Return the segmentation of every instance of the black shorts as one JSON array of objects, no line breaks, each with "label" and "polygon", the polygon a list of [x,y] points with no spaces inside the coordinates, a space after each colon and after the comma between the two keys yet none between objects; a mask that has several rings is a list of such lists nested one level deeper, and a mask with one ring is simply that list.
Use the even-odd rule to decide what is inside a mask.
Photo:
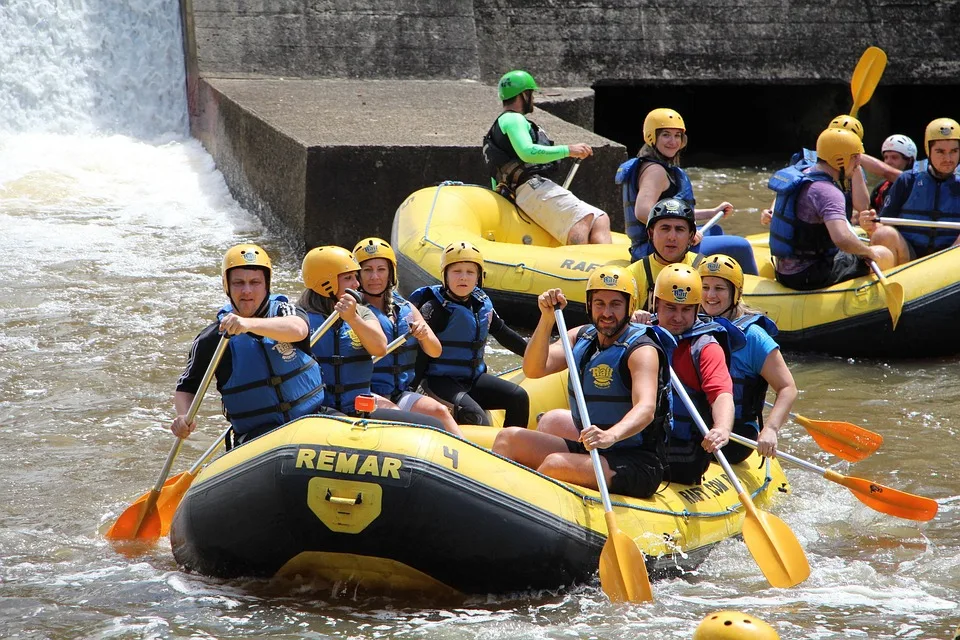
[{"label": "black shorts", "polygon": [[[609,487],[610,493],[639,498],[647,498],[653,495],[659,488],[664,472],[661,457],[651,451],[635,448],[598,449],[599,454],[604,457],[614,474]],[[565,439],[569,453],[590,454],[581,442]]]},{"label": "black shorts", "polygon": [[795,290],[806,291],[828,287],[834,284],[869,274],[870,269],[867,263],[858,256],[840,251],[834,257],[833,261],[827,260],[819,261],[799,273],[787,275],[776,273],[776,280],[787,287]]}]

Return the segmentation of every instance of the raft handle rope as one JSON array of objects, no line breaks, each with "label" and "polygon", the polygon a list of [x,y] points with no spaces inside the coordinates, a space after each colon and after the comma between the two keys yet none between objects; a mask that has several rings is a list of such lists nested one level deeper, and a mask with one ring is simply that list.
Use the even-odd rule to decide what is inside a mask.
[{"label": "raft handle rope", "polygon": [[[432,217],[436,206],[441,188],[445,186],[466,186],[475,187],[488,190],[478,185],[469,184],[453,181],[444,181],[437,186],[421,240],[421,244],[428,244],[442,251],[445,247],[430,238],[429,233],[432,221]],[[519,272],[526,270],[542,275],[551,276],[557,279],[567,282],[586,282],[589,276],[583,277],[571,277],[562,275],[528,266],[522,262],[515,263],[492,260],[485,257],[484,262],[487,264],[514,268]]]}]

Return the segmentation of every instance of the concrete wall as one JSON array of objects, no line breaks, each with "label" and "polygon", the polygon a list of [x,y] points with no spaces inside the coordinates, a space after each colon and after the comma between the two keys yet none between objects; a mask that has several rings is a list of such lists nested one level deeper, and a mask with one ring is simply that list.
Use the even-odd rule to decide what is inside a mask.
[{"label": "concrete wall", "polygon": [[529,68],[545,86],[591,86],[598,82],[799,83],[848,80],[853,62],[868,45],[881,46],[891,59],[883,81],[893,84],[955,83],[960,74],[959,0],[551,0],[386,0],[376,3],[353,0],[193,0],[200,74],[221,76],[254,75],[300,77],[477,79],[490,84],[509,68]]}]

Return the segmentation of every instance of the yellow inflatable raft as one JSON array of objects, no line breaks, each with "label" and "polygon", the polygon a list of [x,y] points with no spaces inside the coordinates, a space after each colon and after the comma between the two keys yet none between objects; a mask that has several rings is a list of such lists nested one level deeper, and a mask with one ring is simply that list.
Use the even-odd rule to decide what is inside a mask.
[{"label": "yellow inflatable raft", "polygon": [[[184,568],[217,577],[298,575],[365,591],[412,595],[451,596],[548,589],[594,580],[607,529],[598,492],[554,480],[496,455],[479,443],[492,443],[497,427],[466,427],[469,439],[461,439],[428,427],[309,415],[224,454],[201,472],[182,501],[171,526],[170,538],[175,558]],[[702,486],[669,485],[649,500],[613,496],[619,528],[633,537],[648,556],[648,571],[658,576],[696,568],[716,543],[740,534],[744,515],[730,482],[717,465],[712,465]],[[761,465],[756,454],[733,468],[758,505],[767,505],[789,488],[777,461]],[[531,382],[516,374],[535,400],[530,419],[567,392],[562,374]]]},{"label": "yellow inflatable raft", "polygon": [[[440,251],[450,242],[467,240],[479,246],[487,263],[484,287],[501,316],[513,325],[533,327],[540,316],[535,297],[550,287],[561,287],[571,301],[583,302],[585,281],[592,269],[605,264],[629,264],[628,241],[625,235],[614,233],[614,245],[562,246],[505,199],[487,188],[458,184],[445,184],[416,191],[399,206],[393,223],[392,242],[397,252],[400,282],[405,292],[439,282]],[[960,353],[960,332],[952,330],[951,321],[960,311],[960,252],[955,247],[887,271],[888,280],[904,288],[903,311],[895,331],[877,279],[871,275],[810,292],[789,290],[775,282],[765,234],[750,237],[761,275],[746,277],[744,292],[746,303],[767,313],[780,326],[779,343],[787,350],[826,352],[834,355],[900,358],[943,356]],[[571,325],[586,322],[582,304],[568,306]]]}]

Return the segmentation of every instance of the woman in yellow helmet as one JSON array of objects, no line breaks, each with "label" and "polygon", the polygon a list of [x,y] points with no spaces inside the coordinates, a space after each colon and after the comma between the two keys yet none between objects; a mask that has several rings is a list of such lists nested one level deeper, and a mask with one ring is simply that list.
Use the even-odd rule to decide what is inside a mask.
[{"label": "woman in yellow helmet", "polygon": [[[678,198],[695,208],[696,201],[691,183],[686,173],[680,166],[681,151],[687,146],[687,133],[683,119],[677,111],[667,108],[658,108],[649,112],[643,122],[643,145],[636,157],[622,164],[617,171],[615,182],[622,185],[626,233],[631,241],[631,260],[635,262],[653,252],[646,228],[648,217],[656,204],[666,198]],[[737,255],[753,275],[757,273],[751,245],[744,238],[723,235],[719,227],[715,227],[711,235],[706,238],[696,235],[694,251],[714,253],[722,252]],[[730,202],[723,202],[716,207],[695,209],[695,219],[702,220],[710,218],[722,211],[728,215],[734,211]]]},{"label": "woman in yellow helmet", "polygon": [[439,357],[429,358],[425,365],[422,386],[425,392],[453,409],[456,423],[490,425],[486,409],[506,409],[504,424],[508,426],[526,426],[529,418],[529,399],[525,390],[514,383],[486,373],[484,351],[488,335],[493,335],[502,345],[522,357],[527,343],[497,315],[489,298],[482,290],[483,274],[483,258],[481,252],[469,242],[454,242],[445,248],[440,259],[443,284],[418,288],[409,297],[442,343],[442,352]]},{"label": "woman in yellow helmet", "polygon": [[405,300],[397,291],[397,265],[395,253],[390,244],[379,238],[364,238],[354,247],[353,254],[361,268],[359,276],[362,295],[367,307],[373,312],[390,342],[408,334],[408,341],[374,364],[371,385],[379,406],[431,416],[442,423],[446,431],[458,435],[462,433],[447,408],[434,399],[416,392],[412,388],[418,351],[430,357],[439,357],[442,351],[441,344],[416,307]]},{"label": "woman in yellow helmet", "polygon": [[[795,382],[774,339],[777,333],[777,326],[762,313],[749,308],[742,299],[744,277],[741,267],[734,259],[724,255],[713,255],[705,258],[697,267],[702,281],[701,309],[708,315],[728,319],[743,332],[746,338],[746,346],[732,353],[729,369],[734,384],[733,391],[735,410],[733,432],[758,442],[758,450],[762,455],[770,457],[776,454],[778,432],[787,418],[798,393]],[[723,450],[730,464],[738,463],[749,456],[751,448],[731,441]],[[763,420],[763,407],[768,386],[772,386],[776,394],[776,401],[767,419]]]}]

